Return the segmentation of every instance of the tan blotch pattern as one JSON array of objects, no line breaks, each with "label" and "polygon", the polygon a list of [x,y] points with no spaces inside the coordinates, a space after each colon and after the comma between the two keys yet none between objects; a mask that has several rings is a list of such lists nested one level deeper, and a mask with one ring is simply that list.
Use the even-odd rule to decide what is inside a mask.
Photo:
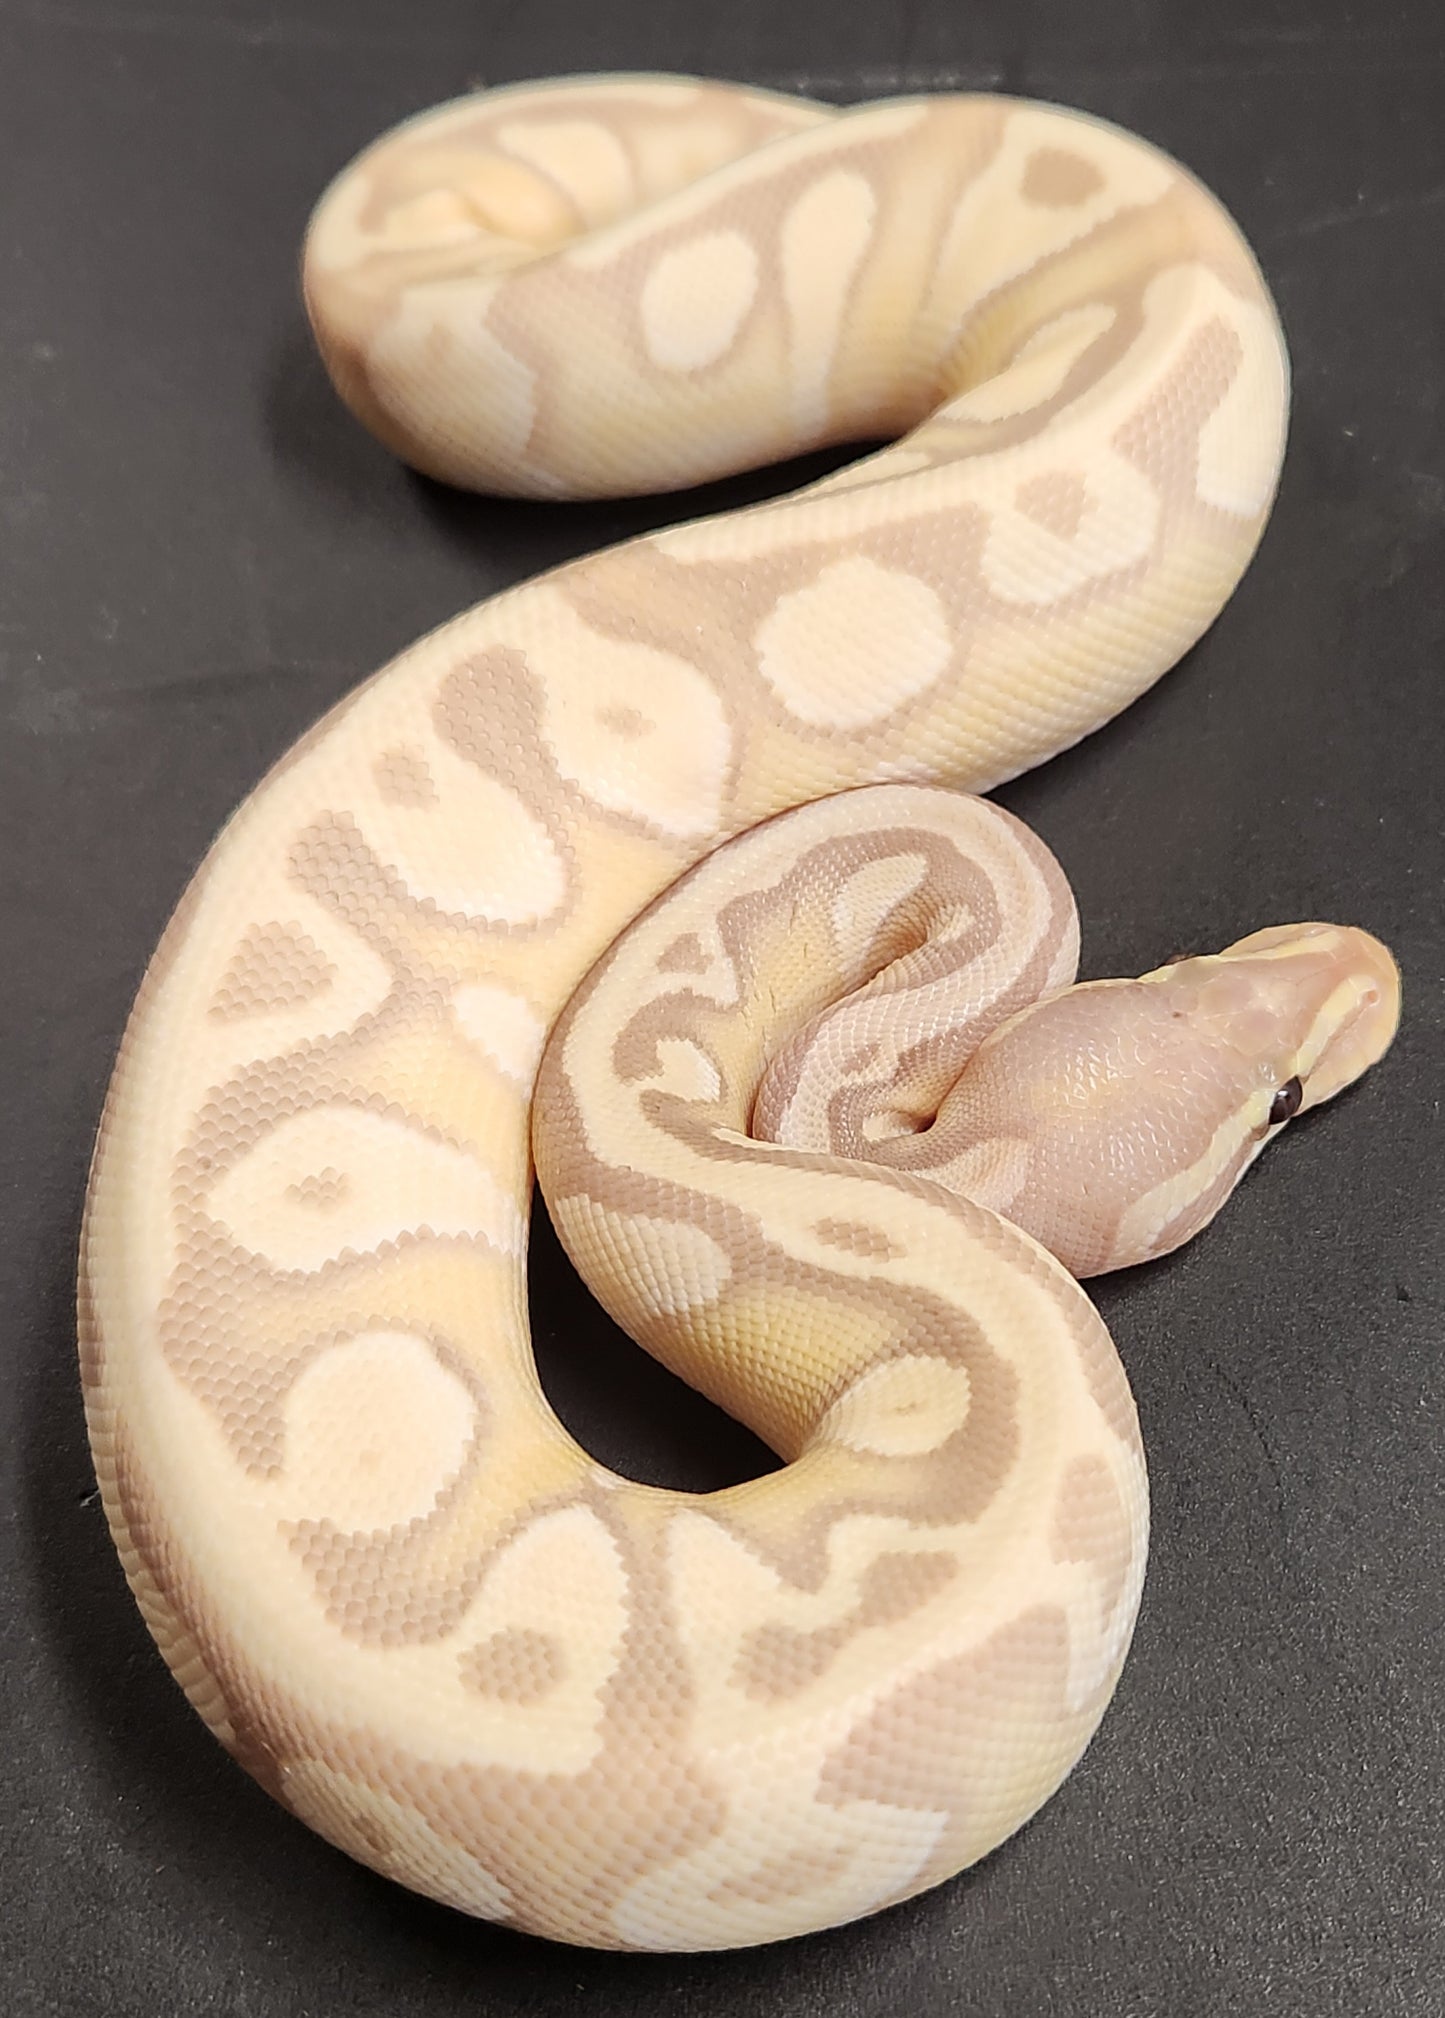
[{"label": "tan blotch pattern", "polygon": [[[952,1141],[942,1163],[983,1158],[976,1198],[934,1181],[934,1120],[960,1072],[1072,979],[1077,927],[1060,872],[1033,837],[969,797],[1077,740],[1148,687],[1213,620],[1257,545],[1284,441],[1285,359],[1269,299],[1239,233],[1208,193],[1146,144],[1083,116],[995,98],[936,98],[848,111],[691,79],[609,78],[495,91],[425,114],[378,141],[324,195],[305,247],[305,299],[338,391],[385,443],[439,478],[537,498],[666,489],[848,438],[907,438],[802,494],[628,544],[496,598],[425,639],[336,710],[240,808],[184,898],[145,979],[105,1108],[86,1215],[79,1308],[89,1427],[108,1514],[131,1584],[166,1661],[221,1742],[293,1813],[373,1868],[462,1909],[573,1943],[679,1950],[768,1940],[873,1911],[948,1876],[1013,1831],[1070,1769],[1105,1707],[1125,1654],[1143,1573],[1147,1496],[1132,1403],[1103,1326],[1065,1268],[993,1210],[990,1186],[1036,1201],[1055,1144],[1017,1127],[1018,1084],[978,1083],[998,1141]],[[648,1489],[607,1473],[566,1435],[541,1396],[528,1343],[523,1274],[534,1094],[547,1035],[537,1150],[558,1223],[606,1302],[657,1353],[775,1443],[783,1471],[707,1497]],[[1080,1233],[1099,1250],[1166,1243],[1255,1135],[1222,1098],[1207,1137]],[[1384,971],[1330,963],[1317,945],[1308,1049],[1340,1080],[1339,1025],[1382,1034]],[[1294,956],[1271,944],[1245,964],[1277,978]],[[647,906],[705,856],[674,909]]]}]

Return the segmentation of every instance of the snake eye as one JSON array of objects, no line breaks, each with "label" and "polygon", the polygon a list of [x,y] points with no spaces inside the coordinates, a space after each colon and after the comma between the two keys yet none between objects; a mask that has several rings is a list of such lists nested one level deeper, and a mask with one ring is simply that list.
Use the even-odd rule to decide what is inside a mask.
[{"label": "snake eye", "polygon": [[1269,1110],[1268,1121],[1271,1128],[1291,1119],[1299,1110],[1303,1096],[1302,1080],[1297,1076],[1293,1076],[1275,1092]]}]

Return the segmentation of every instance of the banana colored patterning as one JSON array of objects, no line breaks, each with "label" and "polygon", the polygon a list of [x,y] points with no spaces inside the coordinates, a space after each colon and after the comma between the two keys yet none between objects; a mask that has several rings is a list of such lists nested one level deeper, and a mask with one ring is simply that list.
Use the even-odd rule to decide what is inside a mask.
[{"label": "banana colored patterning", "polygon": [[[368,150],[323,197],[305,251],[307,304],[334,382],[359,416],[416,467],[453,482],[540,498],[674,488],[834,441],[902,438],[799,495],[641,538],[497,597],[413,647],[307,735],[231,820],[171,921],[126,1032],[95,1156],[80,1277],[84,1377],[96,1467],[127,1575],[165,1658],[216,1736],[292,1812],[376,1870],[471,1913],[593,1946],[680,1949],[760,1942],[868,1913],[954,1874],[1017,1828],[1069,1771],[1103,1713],[1126,1653],[1143,1577],[1148,1498],[1133,1404],[1105,1329],[1073,1277],[1163,1253],[1203,1225],[1274,1130],[1360,1073],[1390,1042],[1399,1002],[1391,957],[1362,931],[1297,924],[1137,979],[1073,987],[1078,933],[1067,883],[1040,841],[976,794],[1072,743],[1126,706],[1194,641],[1227,599],[1261,535],[1283,451],[1287,370],[1277,321],[1249,251],[1216,201],[1152,147],[1082,115],[995,98],[929,98],[834,110],[738,87],[626,76],[493,92],[415,119]],[[533,1142],[556,1225],[602,1301],[656,1354],[762,1434],[788,1462],[777,1474],[706,1496],[643,1487],[606,1471],[564,1432],[541,1394],[528,1341],[524,1262]]]}]

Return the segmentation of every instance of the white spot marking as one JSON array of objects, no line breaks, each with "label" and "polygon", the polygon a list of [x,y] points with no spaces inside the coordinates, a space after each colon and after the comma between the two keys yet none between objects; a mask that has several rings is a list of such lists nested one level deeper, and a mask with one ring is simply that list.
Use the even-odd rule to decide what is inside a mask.
[{"label": "white spot marking", "polygon": [[935,1451],[963,1425],[969,1410],[970,1386],[966,1370],[933,1357],[912,1355],[886,1362],[864,1373],[828,1411],[817,1431],[818,1439],[842,1443],[855,1450],[888,1457],[915,1457]]},{"label": "white spot marking", "polygon": [[479,1738],[489,1752],[513,1768],[557,1775],[585,1770],[600,1750],[605,1684],[616,1675],[627,1621],[628,1576],[615,1540],[602,1520],[587,1507],[569,1506],[534,1517],[499,1554],[488,1571],[468,1620],[480,1644],[500,1631],[534,1631],[557,1641],[565,1653],[565,1667],[539,1706],[489,1699],[483,1719],[477,1717],[475,1696],[471,1697],[472,1715],[458,1725],[468,1732],[468,1745]]},{"label": "white spot marking", "polygon": [[839,168],[820,177],[799,196],[784,220],[781,237],[784,289],[792,335],[795,422],[803,433],[816,433],[826,421],[828,381],[839,341],[851,285],[871,236],[878,203],[873,188],[861,173]]},{"label": "white spot marking", "polygon": [[327,1351],[304,1367],[287,1397],[282,1485],[287,1518],[328,1519],[345,1531],[384,1528],[427,1515],[459,1469],[476,1425],[473,1398],[424,1341],[405,1332],[373,1331]]},{"label": "white spot marking", "polygon": [[761,671],[785,707],[803,722],[847,730],[877,721],[930,686],[946,669],[953,649],[946,609],[934,588],[914,575],[882,567],[863,556],[834,561],[811,583],[782,597],[758,630],[755,641]]},{"label": "white spot marking", "polygon": [[647,1082],[651,1089],[666,1092],[684,1100],[712,1104],[721,1097],[722,1083],[720,1072],[714,1060],[695,1041],[679,1038],[662,1038],[657,1045],[661,1071]]},{"label": "white spot marking", "polygon": [[1234,303],[1228,312],[1242,343],[1243,357],[1224,398],[1205,421],[1199,436],[1196,488],[1202,502],[1247,519],[1264,510],[1270,499],[1278,471],[1283,417],[1288,394],[1284,361],[1268,315],[1255,304]]},{"label": "white spot marking", "polygon": [[526,648],[530,668],[544,686],[542,727],[560,771],[603,809],[637,818],[668,835],[688,837],[712,832],[718,820],[731,749],[731,736],[722,701],[698,667],[672,653],[598,633],[585,624],[561,592],[540,587],[529,591],[535,621]]},{"label": "white spot marking", "polygon": [[593,228],[610,223],[633,199],[633,179],[626,152],[614,133],[596,121],[579,119],[559,120],[535,119],[508,121],[497,130],[497,143],[509,153],[544,173],[570,197],[586,225]]},{"label": "white spot marking", "polygon": [[522,924],[550,917],[566,895],[565,867],[543,827],[511,788],[488,776],[437,741],[428,747],[428,761],[438,793],[435,800],[419,806],[390,803],[373,793],[357,808],[364,836],[384,862],[397,873],[414,899],[430,899],[440,910],[497,923]]},{"label": "white spot marking", "polygon": [[555,1204],[554,1214],[569,1241],[598,1255],[604,1270],[616,1280],[641,1280],[649,1307],[673,1314],[703,1307],[717,1299],[731,1276],[731,1262],[725,1250],[702,1229],[681,1221],[615,1211],[579,1194]]},{"label": "white spot marking", "polygon": [[453,997],[454,1012],[465,1036],[505,1075],[526,1088],[531,1086],[545,1038],[545,1024],[525,999],[496,983],[479,981],[460,985]]},{"label": "white spot marking", "polygon": [[662,369],[679,372],[699,370],[719,361],[731,348],[757,292],[759,259],[750,241],[736,230],[711,231],[659,255],[641,290],[640,312],[644,340],[651,360]]},{"label": "white spot marking", "polygon": [[[280,1122],[219,1180],[209,1198],[209,1209],[242,1247],[284,1270],[316,1270],[348,1249],[360,1255],[406,1232],[481,1237],[503,1252],[520,1252],[523,1226],[515,1201],[470,1154],[434,1140],[403,1120],[354,1107],[338,1105],[315,1108]],[[307,1180],[334,1171],[344,1181],[338,1205],[322,1214],[307,1204]]]},{"label": "white spot marking", "polygon": [[830,903],[830,919],[844,962],[854,959],[867,947],[891,912],[920,887],[928,873],[928,860],[918,853],[893,853],[864,864],[842,883]]}]

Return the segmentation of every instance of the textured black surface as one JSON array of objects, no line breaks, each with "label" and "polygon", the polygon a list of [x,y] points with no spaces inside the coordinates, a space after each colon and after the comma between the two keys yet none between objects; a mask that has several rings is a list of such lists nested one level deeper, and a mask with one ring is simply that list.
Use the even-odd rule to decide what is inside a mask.
[{"label": "textured black surface", "polygon": [[[1405,2018],[1444,2011],[1441,1537],[1441,660],[1445,637],[1445,28],[1437,0],[931,1],[849,10],[834,0],[531,0],[0,0],[0,1227],[3,1729],[0,1755],[0,2006],[17,2017],[466,2013],[919,2014]],[[1100,1299],[1132,1373],[1151,1457],[1157,1538],[1136,1647],[1114,1707],[1082,1767],[1033,1825],[974,1875],[852,1930],[737,1956],[628,1959],[564,1950],[475,1925],[371,1878],[289,1820],[228,1763],[170,1684],[125,1590],[94,1496],[73,1368],[71,1273],[89,1140],[124,1014],[164,919],[215,827],[295,734],[369,669],[453,610],[552,561],[675,514],[676,506],[563,509],[465,501],[405,475],[339,411],[309,351],[294,285],[296,247],[313,196],[357,147],[400,116],[478,83],[602,67],[693,68],[846,99],[917,88],[996,87],[1076,103],[1131,125],[1182,156],[1231,203],[1257,247],[1291,331],[1298,396],[1278,514],[1243,590],[1191,660],[1108,732],[1003,795],[1052,843],[1077,883],[1090,972],[1132,971],[1278,918],[1333,915],[1374,928],[1402,959],[1407,1021],[1387,1065],[1335,1108],[1289,1133],[1197,1248],[1104,1286]],[[546,1243],[533,1270],[549,1386],[584,1441],[636,1475],[701,1486],[748,1473],[748,1443],[613,1341]]]}]

